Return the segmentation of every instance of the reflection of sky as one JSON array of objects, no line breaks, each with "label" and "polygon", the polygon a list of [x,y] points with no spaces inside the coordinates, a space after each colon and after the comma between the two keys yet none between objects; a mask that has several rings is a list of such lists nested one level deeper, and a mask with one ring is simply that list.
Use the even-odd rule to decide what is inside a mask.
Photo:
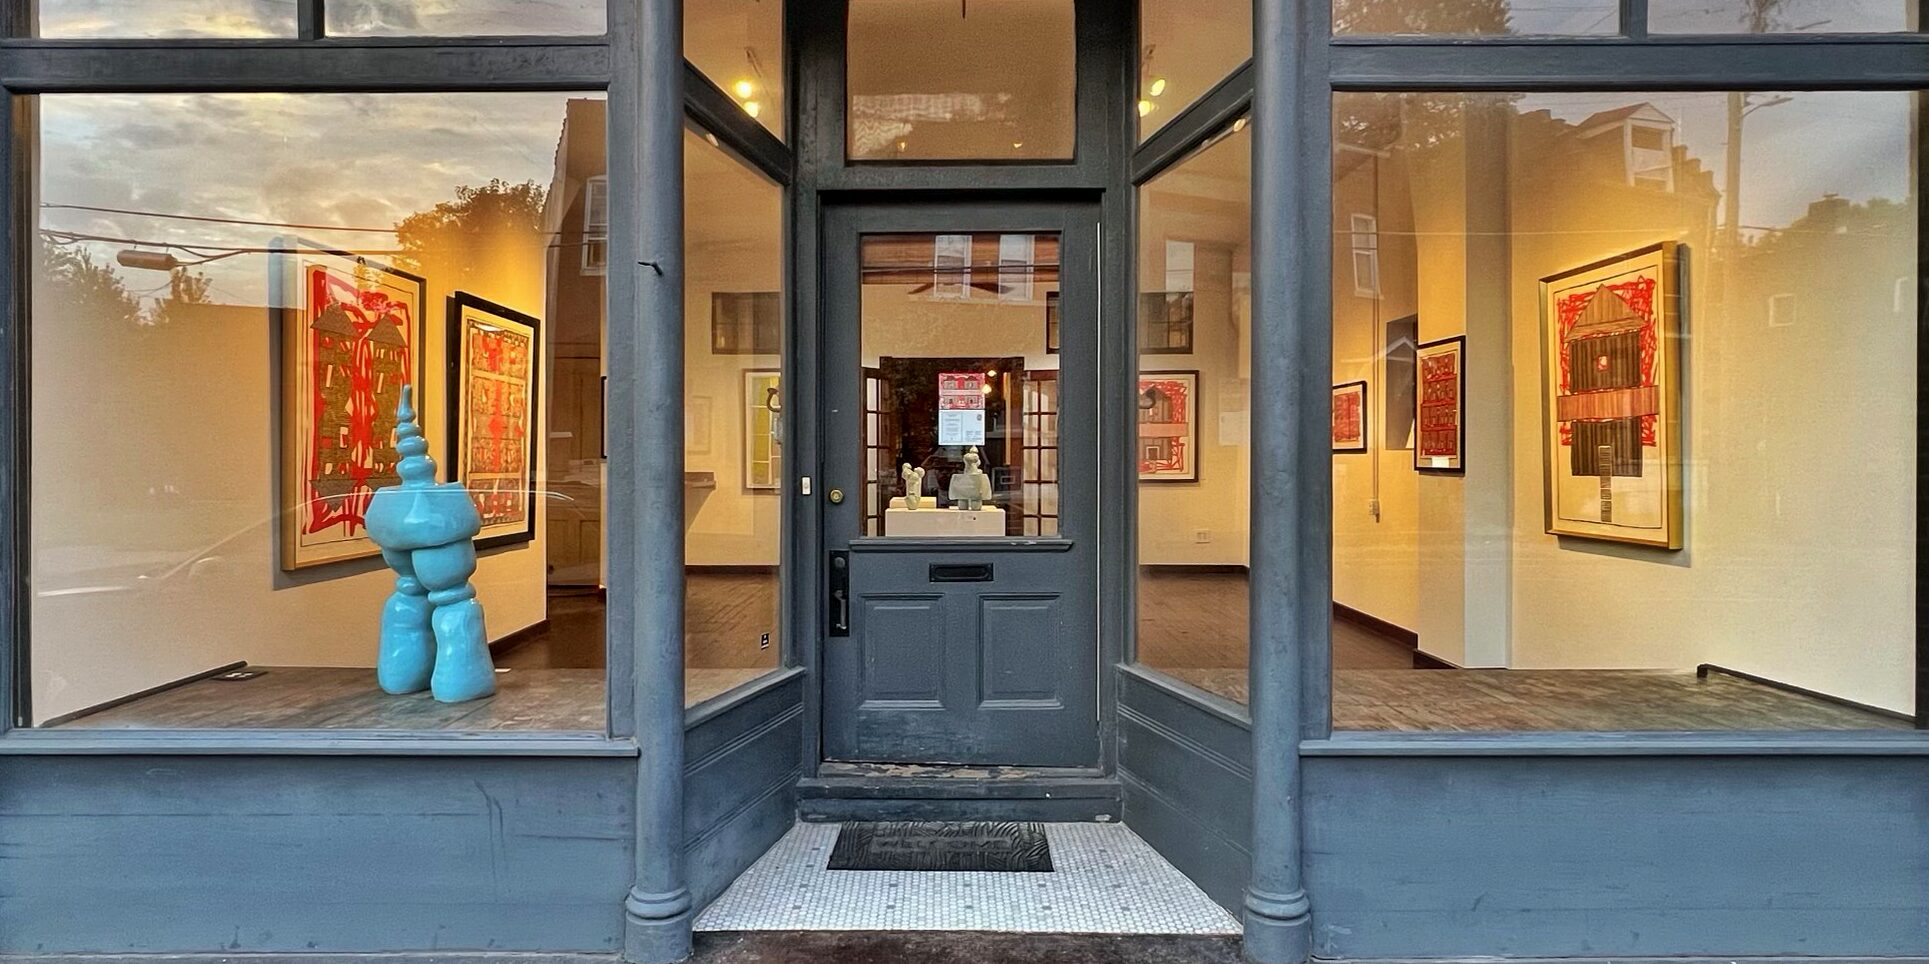
[{"label": "reflection of sky", "polygon": [[[1911,30],[1910,6],[1916,0],[1770,0],[1772,32],[1890,32]],[[1514,0],[1506,5],[1513,34],[1576,35],[1612,34],[1618,31],[1619,0]],[[1649,0],[1649,28],[1652,33],[1732,33],[1746,30],[1747,11],[1761,0]],[[1416,0],[1400,0],[1418,6]]]},{"label": "reflection of sky", "polygon": [[[1909,196],[1914,177],[1912,94],[1905,92],[1772,92],[1749,95],[1750,106],[1788,96],[1790,102],[1756,108],[1745,116],[1741,152],[1742,224],[1754,228],[1784,227],[1803,214],[1809,203],[1829,192],[1856,201],[1884,198],[1901,201]],[[1522,111],[1546,109],[1562,120],[1577,122],[1596,112],[1646,102],[1677,120],[1679,142],[1712,173],[1717,191],[1726,181],[1728,94],[1712,93],[1597,93],[1524,95],[1516,105]]]},{"label": "reflection of sky", "polygon": [[[604,30],[605,0],[330,0],[325,6],[327,32],[340,35],[434,34],[456,36],[532,34],[553,35],[601,34]],[[105,37],[292,37],[296,35],[296,0],[38,0],[39,35],[50,38]]]},{"label": "reflection of sky", "polygon": [[[295,235],[321,244],[361,251],[392,251],[397,239],[386,231],[407,215],[452,199],[459,185],[481,186],[494,179],[549,187],[566,100],[587,95],[556,93],[408,94],[82,94],[41,96],[40,202],[327,227],[314,228],[218,224],[148,216],[43,208],[41,227],[139,241],[237,248],[268,247],[276,237]],[[216,301],[266,304],[267,255],[245,254],[197,267],[212,280]],[[164,273],[121,268],[129,289],[165,291]],[[110,262],[127,244],[95,243],[96,260]]]}]

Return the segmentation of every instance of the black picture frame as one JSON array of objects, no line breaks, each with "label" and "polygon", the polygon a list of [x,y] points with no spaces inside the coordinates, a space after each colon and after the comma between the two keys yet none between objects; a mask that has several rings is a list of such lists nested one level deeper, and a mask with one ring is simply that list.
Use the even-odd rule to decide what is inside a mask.
[{"label": "black picture frame", "polygon": [[1371,451],[1371,439],[1372,421],[1370,417],[1369,390],[1368,382],[1363,379],[1333,384],[1332,395],[1336,400],[1343,392],[1357,390],[1360,398],[1360,420],[1358,445],[1342,446],[1336,442],[1331,445],[1331,452],[1337,454],[1364,454]]},{"label": "black picture frame", "polygon": [[468,292],[457,291],[447,297],[446,389],[447,473],[452,482],[465,483],[463,455],[468,441],[463,429],[462,394],[465,377],[466,353],[463,349],[463,324],[465,308],[530,328],[532,333],[531,360],[528,384],[530,423],[528,427],[528,451],[525,463],[528,483],[526,517],[522,528],[478,536],[474,543],[479,550],[534,542],[541,497],[537,484],[542,448],[542,396],[541,375],[545,350],[540,319]]},{"label": "black picture frame", "polygon": [[[1466,340],[1464,335],[1456,335],[1418,343],[1416,347],[1413,372],[1415,416],[1415,442],[1412,450],[1415,472],[1448,475],[1461,475],[1465,474],[1466,408]],[[1459,362],[1456,366],[1456,438],[1454,466],[1439,466],[1423,464],[1425,424],[1422,412],[1425,402],[1423,386],[1424,376],[1424,362],[1429,350],[1452,345]]]}]

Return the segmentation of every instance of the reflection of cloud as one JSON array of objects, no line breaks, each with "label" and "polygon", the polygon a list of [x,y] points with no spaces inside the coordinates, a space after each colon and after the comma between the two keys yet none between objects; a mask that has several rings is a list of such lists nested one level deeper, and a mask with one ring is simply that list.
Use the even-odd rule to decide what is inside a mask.
[{"label": "reflection of cloud", "polygon": [[[566,101],[580,93],[436,93],[432,94],[81,94],[40,96],[41,201],[198,216],[383,230],[375,232],[206,223],[139,215],[70,210],[42,210],[41,227],[174,244],[240,248],[266,247],[276,235],[293,235],[346,250],[383,251],[397,246],[390,229],[404,216],[453,198],[458,185],[483,186],[492,179],[549,185]],[[223,295],[258,304],[266,301],[267,258],[250,254],[218,261],[203,268]],[[97,244],[96,259],[110,264],[123,245]],[[148,279],[129,278],[130,286],[146,287]]]},{"label": "reflection of cloud", "polygon": [[338,34],[392,35],[411,34],[471,35],[540,34],[557,35],[599,34],[604,31],[605,0],[331,0],[326,6],[328,32]]},{"label": "reflection of cloud", "polygon": [[50,38],[79,38],[292,37],[296,35],[296,0],[40,0],[38,7],[39,36]]}]

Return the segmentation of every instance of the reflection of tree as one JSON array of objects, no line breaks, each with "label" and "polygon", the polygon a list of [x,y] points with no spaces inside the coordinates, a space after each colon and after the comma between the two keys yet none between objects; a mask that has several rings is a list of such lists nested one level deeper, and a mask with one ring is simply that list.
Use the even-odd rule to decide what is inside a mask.
[{"label": "reflection of tree", "polygon": [[112,328],[133,327],[142,322],[139,299],[128,291],[123,281],[111,265],[96,262],[88,249],[73,245],[46,244],[42,246],[42,261],[35,292],[37,306],[49,307],[57,306],[65,316]]},{"label": "reflection of tree", "polygon": [[147,323],[158,326],[184,320],[188,317],[187,309],[191,306],[210,304],[210,278],[199,272],[192,272],[185,268],[175,268],[170,273],[167,295],[156,299],[147,314]]},{"label": "reflection of tree", "polygon": [[409,215],[397,223],[396,231],[401,248],[400,265],[418,273],[433,275],[434,282],[447,289],[486,289],[496,268],[505,256],[528,257],[528,248],[543,245],[542,217],[546,192],[533,181],[513,184],[495,178],[482,187],[459,186],[454,200],[440,203],[428,210]]},{"label": "reflection of tree", "polygon": [[[1518,95],[1481,95],[1393,93],[1347,94],[1337,97],[1333,108],[1337,143],[1383,151],[1397,146],[1429,147],[1460,136],[1464,114],[1473,106],[1510,104]],[[1334,33],[1339,34],[1394,35],[1486,35],[1511,33],[1511,0],[1333,0]]]},{"label": "reflection of tree", "polygon": [[1503,34],[1511,31],[1511,0],[1333,0],[1333,32],[1338,34],[1394,35],[1405,34],[1452,35]]}]

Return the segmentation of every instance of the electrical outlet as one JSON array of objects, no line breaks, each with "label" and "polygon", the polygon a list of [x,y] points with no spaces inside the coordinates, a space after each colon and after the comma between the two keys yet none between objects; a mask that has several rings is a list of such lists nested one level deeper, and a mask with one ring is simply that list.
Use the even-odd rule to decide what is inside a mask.
[{"label": "electrical outlet", "polygon": [[1380,520],[1381,516],[1381,510],[1380,501],[1377,499],[1370,499],[1368,507],[1371,517],[1376,521]]},{"label": "electrical outlet", "polygon": [[1212,534],[1210,530],[1203,529],[1199,529],[1194,531],[1194,536],[1193,540],[1195,544],[1209,544],[1212,540]]}]

